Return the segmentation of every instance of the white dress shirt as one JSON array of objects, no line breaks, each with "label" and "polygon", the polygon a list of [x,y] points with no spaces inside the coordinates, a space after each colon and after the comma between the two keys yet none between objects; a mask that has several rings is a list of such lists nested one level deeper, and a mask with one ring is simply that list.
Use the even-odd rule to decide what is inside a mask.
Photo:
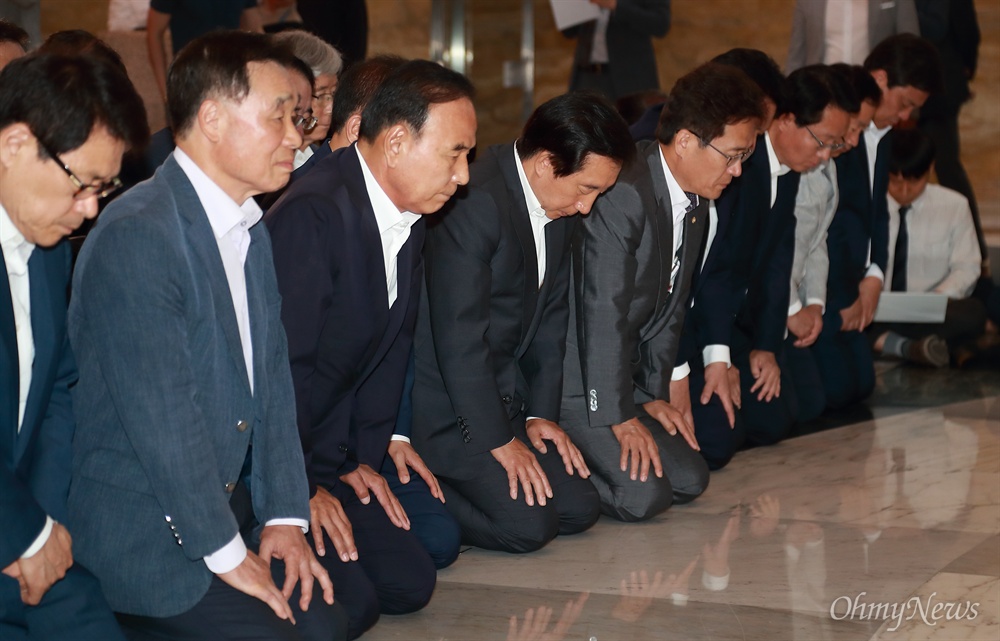
[{"label": "white dress shirt", "polygon": [[[262,211],[253,198],[249,198],[240,206],[218,187],[179,146],[173,153],[176,161],[191,183],[207,216],[215,237],[224,268],[236,316],[251,394],[253,390],[253,347],[250,332],[250,322],[245,273],[245,263],[250,244],[250,228],[259,222],[262,216]],[[204,557],[205,564],[214,574],[222,574],[237,568],[246,557],[247,551],[243,540],[238,533],[232,540],[219,550]],[[296,525],[307,533],[309,524],[306,520],[291,518],[267,520],[266,526],[283,525]]]},{"label": "white dress shirt", "polygon": [[825,12],[825,42],[823,63],[828,64],[843,62],[850,64],[862,64],[869,53],[868,22],[868,0],[827,0]]},{"label": "white dress shirt", "polygon": [[593,36],[590,62],[596,64],[605,64],[609,63],[609,55],[606,35],[611,13],[609,9],[601,8],[597,18]]},{"label": "white dress shirt", "polygon": [[367,190],[374,212],[382,247],[387,286],[388,304],[390,309],[397,298],[398,290],[398,253],[409,237],[412,225],[421,217],[417,214],[400,211],[377,182],[356,145],[355,150],[359,159]]},{"label": "white dress shirt", "polygon": [[765,132],[765,144],[768,156],[770,173],[770,207],[773,207],[776,201],[778,178],[788,173],[790,168],[782,164],[779,160],[773,147],[773,144],[770,138],[769,132]]},{"label": "white dress shirt", "polygon": [[[870,190],[874,198],[874,179],[878,145],[882,138],[891,130],[891,126],[880,129],[876,127],[873,121],[864,132],[869,172]],[[874,276],[885,282],[885,277],[880,267],[876,264],[871,262],[871,240],[869,243],[869,265],[865,277]]]},{"label": "white dress shirt", "polygon": [[[28,261],[36,246],[27,241],[11,220],[5,209],[0,204],[0,240],[12,302],[18,358],[18,415],[17,432],[20,433],[23,421],[32,378],[32,369],[35,352],[31,316],[30,286],[28,268]],[[48,540],[54,521],[51,517],[47,516],[42,530],[25,552],[19,558],[29,558],[35,555]]]},{"label": "white dress shirt", "polygon": [[[911,292],[930,292],[944,294],[953,299],[966,298],[971,294],[980,275],[981,265],[981,254],[968,201],[962,194],[935,184],[928,184],[925,190],[912,204],[906,216],[908,243],[906,267],[906,291]],[[890,291],[894,265],[895,246],[899,229],[899,204],[889,195],[889,257],[884,289]]]},{"label": "white dress shirt", "polygon": [[527,179],[522,163],[515,146],[513,151],[515,163],[525,199],[525,204],[529,214],[529,220],[531,224],[534,244],[536,252],[538,288],[542,287],[546,267],[545,226],[551,222],[530,185]]},{"label": "white dress shirt", "polygon": [[314,149],[310,146],[305,146],[307,147],[303,150],[296,149],[294,152],[293,161],[293,170],[296,170],[304,164],[314,155]]}]

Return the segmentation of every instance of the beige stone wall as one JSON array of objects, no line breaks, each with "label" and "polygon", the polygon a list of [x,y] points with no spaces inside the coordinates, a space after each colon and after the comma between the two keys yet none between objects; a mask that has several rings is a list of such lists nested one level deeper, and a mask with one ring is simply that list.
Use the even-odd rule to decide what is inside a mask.
[{"label": "beige stone wall", "polygon": [[[672,31],[656,44],[661,83],[666,89],[688,69],[733,46],[757,47],[784,63],[790,30],[793,0],[674,0]],[[1000,237],[1000,0],[975,0],[983,34],[978,75],[973,84],[976,98],[965,107],[961,120],[964,159],[980,201],[985,226]],[[470,73],[479,90],[480,144],[489,144],[515,137],[521,122],[521,93],[501,86],[502,61],[518,59],[520,43],[520,0],[467,0],[474,58]],[[431,0],[368,0],[371,27],[369,52],[388,52],[410,57],[427,57],[429,49]],[[574,45],[555,30],[548,1],[535,0],[536,55],[536,84],[535,105],[565,90]],[[67,28],[83,28],[98,32],[103,30],[107,18],[106,0],[42,0],[44,33]],[[130,57],[143,55],[141,42],[132,38],[125,46]],[[157,105],[151,107],[154,123],[162,122]],[[142,69],[142,60],[130,61],[130,67]]]}]

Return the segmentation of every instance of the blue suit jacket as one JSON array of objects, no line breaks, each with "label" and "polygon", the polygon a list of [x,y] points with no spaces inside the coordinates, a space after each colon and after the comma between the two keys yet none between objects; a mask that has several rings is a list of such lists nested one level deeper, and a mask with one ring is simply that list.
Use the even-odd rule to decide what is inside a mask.
[{"label": "blue suit jacket", "polygon": [[17,431],[19,383],[18,356],[11,294],[5,268],[0,283],[0,523],[0,567],[5,567],[20,557],[43,529],[46,514],[65,522],[66,500],[70,481],[71,453],[74,425],[69,387],[76,379],[76,370],[66,333],[66,295],[70,269],[70,247],[66,241],[51,248],[35,247],[28,264],[30,285],[31,319],[35,353],[27,405],[21,430]]},{"label": "blue suit jacket", "polygon": [[288,336],[299,428],[311,493],[320,485],[345,499],[356,496],[351,488],[341,488],[339,477],[364,463],[377,470],[381,467],[395,424],[410,356],[423,271],[421,254],[424,238],[424,220],[416,221],[397,259],[397,299],[389,309],[381,240],[356,150],[352,144],[319,161],[272,206],[265,217],[274,245],[274,261],[283,302],[282,316]]},{"label": "blue suit jacket", "polygon": [[309,519],[308,495],[302,454],[295,440],[294,398],[269,240],[263,225],[254,226],[245,267],[253,358],[254,384],[251,392],[229,287],[213,230],[192,185],[171,155],[151,180],[134,187],[108,207],[85,243],[76,266],[68,326],[81,373],[74,397],[78,420],[69,506],[76,555],[97,575],[113,610],[159,618],[181,613],[200,601],[212,578],[202,559],[236,537],[239,527],[228,502],[252,442],[252,473],[249,481],[255,518],[261,523],[277,518]]}]

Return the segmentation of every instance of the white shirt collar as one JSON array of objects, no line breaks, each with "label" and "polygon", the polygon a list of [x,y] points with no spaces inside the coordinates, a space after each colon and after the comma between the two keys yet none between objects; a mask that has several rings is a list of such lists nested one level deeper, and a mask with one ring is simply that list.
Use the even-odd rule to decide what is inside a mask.
[{"label": "white shirt collar", "polygon": [[790,168],[782,164],[779,160],[773,148],[773,144],[770,137],[769,132],[765,132],[765,142],[769,161],[770,175],[773,177],[781,176],[787,174],[790,170]]},{"label": "white shirt collar", "polygon": [[3,254],[7,269],[9,273],[20,276],[27,272],[27,262],[36,245],[27,241],[21,232],[12,221],[4,208],[0,204],[0,246],[2,246]]},{"label": "white shirt collar", "polygon": [[[680,186],[674,177],[665,159],[662,146],[658,145],[660,153],[661,164],[667,184],[671,200],[672,212],[675,218],[679,216],[683,216],[691,203],[686,193]],[[696,203],[700,201],[700,197],[696,195]]]},{"label": "white shirt collar", "polygon": [[383,234],[393,227],[410,228],[421,216],[408,211],[401,212],[384,191],[375,178],[360,151],[355,143],[355,150],[359,159],[367,190],[373,209],[379,233]]},{"label": "white shirt collar", "polygon": [[296,149],[294,152],[293,161],[293,171],[299,168],[304,164],[315,154],[312,146],[308,146],[303,150]]},{"label": "white shirt collar", "polygon": [[891,124],[881,129],[877,128],[873,120],[865,131],[866,137],[870,138],[873,142],[878,143],[892,128]]},{"label": "white shirt collar", "polygon": [[545,212],[529,183],[523,167],[522,162],[517,151],[516,144],[513,146],[514,160],[524,195],[526,207],[530,215],[538,217],[544,217],[548,220]]},{"label": "white shirt collar", "polygon": [[264,213],[253,198],[248,198],[242,205],[238,204],[215,183],[181,148],[177,147],[173,153],[176,161],[190,181],[205,211],[216,238],[222,238],[240,225],[247,231],[259,221]]}]

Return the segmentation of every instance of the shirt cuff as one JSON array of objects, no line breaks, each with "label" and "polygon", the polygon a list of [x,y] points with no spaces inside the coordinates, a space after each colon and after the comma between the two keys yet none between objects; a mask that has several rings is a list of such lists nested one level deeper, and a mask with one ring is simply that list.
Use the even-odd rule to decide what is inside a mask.
[{"label": "shirt cuff", "polygon": [[676,381],[681,380],[689,376],[691,370],[689,364],[686,362],[672,369],[671,381]]},{"label": "shirt cuff", "polygon": [[235,537],[228,543],[217,551],[202,558],[209,570],[215,574],[223,574],[231,571],[237,568],[245,559],[247,555],[247,549],[243,540],[238,532]]},{"label": "shirt cuff", "polygon": [[797,298],[790,302],[788,310],[788,316],[790,317],[802,310],[803,306],[800,300]]},{"label": "shirt cuff", "polygon": [[729,367],[731,367],[731,362],[730,347],[726,345],[707,345],[703,351],[703,359],[706,366],[715,362],[724,362]]},{"label": "shirt cuff", "polygon": [[702,578],[702,583],[705,588],[711,591],[721,591],[727,588],[730,580],[731,572],[723,576],[715,576],[710,574],[704,570]]},{"label": "shirt cuff", "polygon": [[885,278],[884,273],[878,265],[873,263],[868,268],[866,272],[865,277],[873,276],[884,282]]},{"label": "shirt cuff", "polygon": [[390,441],[402,441],[407,443],[411,443],[410,437],[404,435],[398,434],[392,434]]},{"label": "shirt cuff", "polygon": [[287,525],[299,527],[305,535],[309,530],[309,522],[305,520],[296,518],[277,518],[269,520],[265,523],[265,527],[270,526]]},{"label": "shirt cuff", "polygon": [[22,559],[30,558],[39,552],[45,544],[49,538],[55,522],[50,516],[46,516],[46,521],[40,533],[29,547],[20,557]]},{"label": "shirt cuff", "polygon": [[825,313],[825,300],[823,299],[812,297],[807,297],[806,302],[807,306],[817,305],[821,307],[821,313]]}]

